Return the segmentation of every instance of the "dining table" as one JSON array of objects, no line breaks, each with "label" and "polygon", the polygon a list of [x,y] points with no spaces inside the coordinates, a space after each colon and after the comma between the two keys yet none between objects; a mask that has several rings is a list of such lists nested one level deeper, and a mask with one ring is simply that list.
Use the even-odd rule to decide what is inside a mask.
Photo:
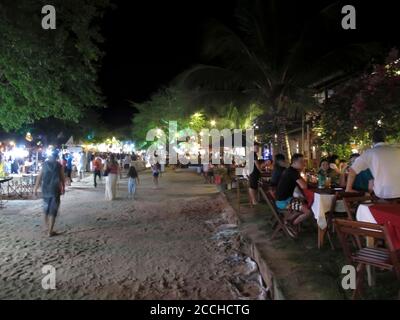
[{"label": "dining table", "polygon": [[[306,196],[308,203],[312,203],[311,207],[314,217],[317,222],[319,228],[322,230],[326,229],[327,227],[326,213],[330,211],[335,200],[336,194],[345,192],[344,188],[336,187],[324,188],[320,188],[310,185],[306,191],[301,191],[297,188],[295,191],[294,196],[297,197]],[[343,200],[340,200],[335,202],[335,212],[346,212],[344,205]]]},{"label": "dining table", "polygon": [[[396,250],[400,250],[400,204],[396,203],[369,203],[367,204],[360,204],[357,209],[356,216],[357,221],[373,223],[387,226],[386,227],[390,238]],[[375,282],[374,272],[373,268],[369,267],[367,268],[368,278],[368,285],[373,286]],[[374,247],[375,243],[373,238],[367,237],[366,239],[366,243],[368,247]]]},{"label": "dining table", "polygon": [[[327,214],[331,211],[345,214],[346,210],[342,196],[345,194],[345,188],[333,186],[321,188],[314,184],[309,184],[306,190],[295,189],[294,197],[305,197],[310,205],[311,210],[317,223],[318,231],[318,249],[323,246],[325,235],[327,235],[328,227]],[[332,248],[334,247],[330,238],[329,238]],[[359,196],[365,195],[360,191]]]},{"label": "dining table", "polygon": [[400,204],[396,203],[371,203],[369,204],[360,204],[357,210],[356,217],[358,221],[373,223],[387,226],[387,231],[396,250],[400,250]]}]

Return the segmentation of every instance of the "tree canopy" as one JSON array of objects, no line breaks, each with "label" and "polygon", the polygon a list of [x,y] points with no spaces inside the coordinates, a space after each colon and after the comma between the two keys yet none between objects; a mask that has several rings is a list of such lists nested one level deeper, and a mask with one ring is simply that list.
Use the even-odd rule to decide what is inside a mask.
[{"label": "tree canopy", "polygon": [[392,49],[389,54],[384,63],[374,65],[372,69],[365,72],[359,76],[349,80],[335,88],[335,92],[321,107],[319,111],[320,117],[318,124],[320,131],[322,140],[329,149],[333,150],[335,146],[351,143],[358,144],[365,144],[369,142],[370,138],[369,134],[377,127],[383,127],[392,138],[398,138],[400,134],[400,63],[399,54],[397,49]]},{"label": "tree canopy", "polygon": [[207,128],[228,129],[247,129],[251,127],[254,120],[262,113],[262,109],[253,103],[244,110],[232,104],[226,105],[207,105],[209,106],[194,105],[189,102],[185,93],[174,87],[161,89],[148,100],[142,103],[133,103],[138,112],[133,119],[133,135],[135,140],[140,144],[145,145],[147,132],[152,129],[160,129],[167,133],[169,121],[176,121],[178,126],[178,130],[191,129],[199,133],[203,129]]},{"label": "tree canopy", "polygon": [[84,0],[55,0],[51,3],[56,9],[56,30],[44,30],[41,26],[41,10],[46,1],[26,0],[22,1],[3,0],[0,4],[0,85],[0,127],[5,130],[13,130],[42,118],[53,117],[60,119],[77,121],[87,107],[103,105],[99,89],[96,85],[98,67],[102,54],[98,46],[102,39],[99,31],[98,22],[108,4],[108,0],[98,0],[94,1]]},{"label": "tree canopy", "polygon": [[[180,76],[181,83],[185,89],[191,90],[190,94],[197,103],[205,104],[212,103],[226,105],[232,102],[243,111],[252,103],[263,106],[264,113],[271,121],[270,129],[278,133],[279,149],[284,153],[288,152],[286,125],[290,119],[290,114],[294,114],[299,110],[317,105],[313,98],[314,92],[308,88],[315,82],[340,70],[345,72],[363,65],[369,59],[373,46],[345,41],[341,44],[333,44],[328,35],[342,31],[329,22],[338,20],[339,7],[337,3],[327,7],[322,3],[312,10],[299,13],[293,6],[298,5],[284,0],[272,1],[238,1],[236,17],[238,27],[234,28],[216,21],[209,23],[205,39],[204,51],[207,64],[197,65]],[[321,38],[322,30],[326,31],[326,35]],[[327,23],[320,23],[322,16]],[[305,4],[301,3],[297,10]],[[332,21],[332,13],[335,17]]]}]

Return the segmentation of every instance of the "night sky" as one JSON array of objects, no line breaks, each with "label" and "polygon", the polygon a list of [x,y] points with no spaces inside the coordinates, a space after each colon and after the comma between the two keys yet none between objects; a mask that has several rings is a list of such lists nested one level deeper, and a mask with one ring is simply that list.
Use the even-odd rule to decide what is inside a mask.
[{"label": "night sky", "polygon": [[142,102],[161,87],[167,85],[176,75],[200,61],[199,53],[201,46],[202,28],[207,20],[212,17],[224,21],[231,19],[235,1],[231,0],[171,1],[123,1],[114,1],[118,8],[106,14],[103,30],[106,39],[105,47],[106,55],[103,62],[104,64],[100,76],[100,82],[108,107],[103,113],[104,121],[113,126],[130,124],[134,110],[130,105],[129,101]]},{"label": "night sky", "polygon": [[[103,33],[106,40],[104,48],[106,54],[100,74],[100,84],[108,106],[102,113],[103,120],[111,127],[126,126],[130,124],[134,111],[129,101],[141,102],[149,98],[152,93],[165,86],[178,74],[194,64],[202,62],[199,54],[202,43],[202,29],[209,18],[216,18],[229,24],[234,21],[233,16],[236,1],[232,0],[142,1],[113,0],[117,9],[108,12],[103,23]],[[384,43],[388,47],[400,43],[397,22],[397,10],[393,10],[393,1],[382,0],[378,2],[369,3],[365,1],[351,1],[342,3],[355,5],[357,10],[357,30],[353,30],[346,33],[339,33],[337,37],[330,40],[340,45],[347,37],[349,41],[378,41]],[[310,13],[317,8],[335,1],[291,1],[294,5],[288,7],[288,14],[296,14],[303,15],[305,20]],[[338,26],[340,26],[340,13],[338,13]]]}]

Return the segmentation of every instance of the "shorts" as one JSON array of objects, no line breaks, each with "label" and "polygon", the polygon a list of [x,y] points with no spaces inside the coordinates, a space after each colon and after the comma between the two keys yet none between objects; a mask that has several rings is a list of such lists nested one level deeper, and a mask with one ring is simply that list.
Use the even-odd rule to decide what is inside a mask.
[{"label": "shorts", "polygon": [[66,169],[66,174],[68,178],[71,178],[72,173],[72,169]]},{"label": "shorts", "polygon": [[250,175],[249,178],[249,184],[250,188],[256,190],[258,189],[259,177],[257,176]]},{"label": "shorts", "polygon": [[44,207],[44,211],[45,215],[49,215],[55,217],[57,216],[60,204],[60,196],[52,196],[54,197],[49,197],[43,198],[44,204],[43,202]]},{"label": "shorts", "polygon": [[158,177],[159,176],[159,172],[153,172],[153,177]]},{"label": "shorts", "polygon": [[290,204],[290,203],[292,199],[292,197],[287,198],[289,199],[283,200],[276,200],[275,203],[277,207],[277,208],[282,210],[287,209]]}]

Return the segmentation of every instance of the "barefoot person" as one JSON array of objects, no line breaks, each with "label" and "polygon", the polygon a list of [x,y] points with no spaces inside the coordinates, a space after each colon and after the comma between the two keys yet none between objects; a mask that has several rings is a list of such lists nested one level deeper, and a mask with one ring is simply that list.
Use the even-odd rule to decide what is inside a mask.
[{"label": "barefoot person", "polygon": [[58,151],[55,149],[49,159],[45,161],[37,178],[34,190],[35,195],[37,195],[37,191],[40,185],[42,186],[42,195],[44,203],[44,218],[48,233],[50,237],[58,234],[53,230],[60,203],[60,198],[61,194],[64,194],[65,188],[65,180],[63,168],[57,160],[58,156]]},{"label": "barefoot person", "polygon": [[[307,188],[307,182],[302,178],[300,174],[304,168],[304,158],[302,154],[297,154],[297,153],[292,156],[291,161],[291,165],[283,172],[277,187],[276,192],[276,205],[279,209],[283,210],[288,208],[291,202],[296,186],[300,187],[304,193]],[[311,216],[312,212],[307,205],[301,207],[300,212],[292,217],[291,221],[290,221],[293,226],[297,225],[306,219]]]}]

